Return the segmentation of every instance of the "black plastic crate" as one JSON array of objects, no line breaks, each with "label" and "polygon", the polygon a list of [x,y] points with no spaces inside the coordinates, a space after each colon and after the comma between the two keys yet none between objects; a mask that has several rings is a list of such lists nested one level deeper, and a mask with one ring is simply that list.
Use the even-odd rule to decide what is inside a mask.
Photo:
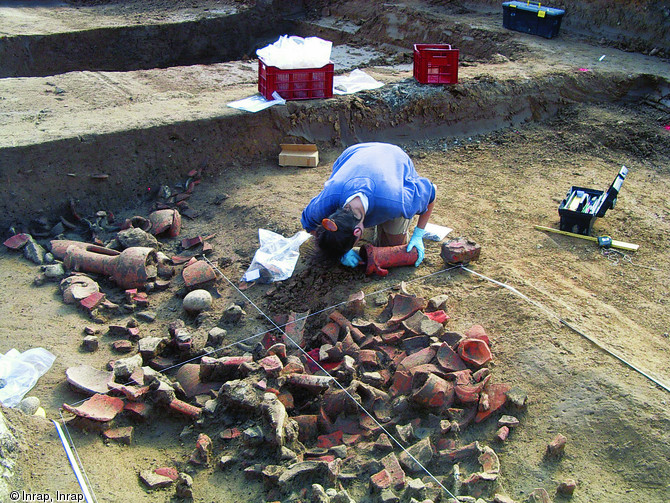
[{"label": "black plastic crate", "polygon": [[503,27],[509,29],[525,33],[541,36],[547,38],[552,38],[558,35],[562,19],[565,11],[561,9],[543,6],[539,2],[531,1],[509,1],[503,3]]},{"label": "black plastic crate", "polygon": [[629,169],[624,166],[620,170],[615,179],[607,191],[603,191],[575,186],[571,187],[564,200],[560,203],[558,211],[560,218],[560,230],[585,235],[590,235],[595,219],[604,216],[607,210],[615,207],[617,197]]}]

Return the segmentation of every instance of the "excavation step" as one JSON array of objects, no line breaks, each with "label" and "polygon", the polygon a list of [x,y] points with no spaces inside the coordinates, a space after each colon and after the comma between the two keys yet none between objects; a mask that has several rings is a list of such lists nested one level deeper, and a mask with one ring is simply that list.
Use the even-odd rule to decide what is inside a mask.
[{"label": "excavation step", "polygon": [[[241,59],[253,53],[261,40],[275,38],[285,33],[294,32],[294,22],[288,18],[304,17],[302,4],[294,1],[282,2],[281,8],[272,6],[272,2],[258,2],[254,7],[219,6],[212,8],[181,8],[177,6],[160,10],[163,15],[153,17],[136,1],[128,2],[124,9],[111,5],[93,5],[74,7],[54,0],[37,0],[29,6],[3,4],[0,8],[3,35],[0,39],[0,77],[24,77],[53,75],[73,71],[125,71],[197,64],[209,64]],[[140,13],[144,21],[138,25],[137,18]]]}]

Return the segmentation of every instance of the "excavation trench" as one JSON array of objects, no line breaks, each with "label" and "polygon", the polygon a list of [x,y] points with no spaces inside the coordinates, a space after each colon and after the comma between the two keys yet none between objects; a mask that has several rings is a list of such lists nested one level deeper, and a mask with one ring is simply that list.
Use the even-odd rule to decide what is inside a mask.
[{"label": "excavation trench", "polygon": [[[405,60],[411,59],[411,41],[440,40],[446,36],[454,47],[460,48],[469,60],[488,60],[497,53],[512,57],[516,53],[523,52],[522,46],[514,41],[509,32],[473,27],[468,23],[444,17],[438,28],[430,14],[405,13],[403,9],[392,9],[364,22],[332,25],[332,18],[314,20],[319,4],[309,5],[294,0],[286,2],[260,2],[252,8],[215,8],[205,18],[137,25],[127,21],[120,25],[114,25],[101,14],[91,22],[94,26],[83,25],[79,28],[43,34],[38,27],[31,27],[36,33],[15,29],[11,22],[6,29],[8,35],[0,39],[0,78],[48,76],[77,71],[129,71],[190,65],[201,65],[242,60],[255,56],[255,51],[285,34],[322,37],[337,45],[352,44],[359,48],[374,42],[379,58]],[[398,25],[402,25],[407,32],[398,33]]]},{"label": "excavation trench", "polygon": [[[466,8],[437,9],[390,6],[381,13],[358,7],[350,12],[348,3],[331,9],[332,17],[320,17],[319,6],[293,2],[258,2],[255,7],[214,9],[203,17],[180,22],[143,24],[115,23],[97,15],[95,27],[40,33],[40,26],[32,27],[36,34],[24,34],[7,24],[8,35],[0,40],[0,78],[0,92],[9,96],[27,84],[33,93],[50,98],[35,102],[0,104],[0,177],[0,224],[4,227],[46,217],[58,220],[74,204],[83,215],[103,209],[117,213],[140,202],[162,185],[180,184],[191,170],[200,170],[210,183],[232,166],[275,165],[280,142],[315,143],[325,154],[361,141],[377,140],[401,143],[431,139],[466,137],[547,119],[571,104],[647,100],[667,108],[668,82],[662,77],[612,68],[605,72],[580,72],[564,64],[555,70],[527,76],[523,70],[507,79],[480,72],[451,86],[427,86],[405,77],[412,64],[412,43],[447,39],[459,51],[464,73],[469,66],[522,60],[530,51],[551,52],[555,49],[516,39],[511,31],[500,28],[499,15],[476,15]],[[389,78],[381,89],[318,101],[293,102],[254,114],[228,109],[224,102],[256,93],[257,72],[255,51],[285,33],[321,37],[334,42],[333,60],[339,73],[375,65]],[[589,17],[587,10],[573,18]]]},{"label": "excavation trench", "polygon": [[[656,4],[601,7],[598,1],[572,6],[561,36],[550,41],[501,29],[499,2],[482,0],[491,12],[473,12],[462,6],[474,2],[337,2],[319,11],[322,20],[269,19],[266,12],[236,10],[237,0],[226,15],[175,23],[150,22],[141,27],[118,21],[51,35],[13,35],[0,41],[0,221],[3,231],[30,231],[44,247],[75,211],[83,218],[65,237],[112,244],[124,219],[141,223],[160,205],[187,201],[198,215],[183,217],[180,235],[159,238],[159,250],[174,259],[171,284],[133,295],[100,274],[94,275],[111,304],[94,314],[62,302],[57,282],[46,281],[41,268],[13,249],[4,250],[1,262],[0,318],[3,347],[24,350],[38,344],[58,355],[53,367],[34,388],[49,418],[58,420],[62,404],[79,405],[84,397],[65,383],[68,369],[82,365],[108,370],[131,347],[164,370],[166,362],[149,353],[155,349],[169,360],[168,378],[184,377],[184,388],[200,364],[211,387],[221,390],[216,373],[242,379],[253,364],[230,376],[221,357],[265,357],[264,347],[286,332],[286,352],[299,355],[298,347],[338,357],[321,343],[338,332],[349,346],[352,329],[333,312],[339,311],[364,334],[358,359],[381,368],[363,377],[380,390],[381,372],[390,369],[387,348],[373,357],[367,336],[398,344],[398,332],[377,333],[388,301],[405,289],[412,297],[447,300],[437,317],[448,334],[466,333],[479,323],[491,339],[491,384],[514,384],[529,394],[528,411],[511,406],[467,429],[445,432],[428,410],[415,408],[388,432],[399,440],[416,418],[423,422],[410,446],[431,427],[437,450],[450,457],[454,444],[472,454],[474,441],[492,446],[501,460],[501,488],[518,502],[541,486],[554,495],[560,482],[579,479],[574,502],[668,501],[667,461],[670,442],[667,394],[499,284],[509,285],[667,383],[668,173],[670,88],[663,36],[667,18]],[[466,236],[482,246],[481,257],[469,267],[490,280],[444,263],[440,243],[427,241],[422,265],[394,267],[385,278],[322,261],[311,239],[304,243],[293,275],[280,283],[239,283],[259,247],[259,228],[290,236],[301,230],[299,214],[327,178],[333,161],[343,148],[359,141],[387,141],[399,144],[439,189],[431,222],[455,229],[449,237]],[[258,413],[246,409],[249,388],[223,390],[232,403],[211,411],[213,394],[198,392],[138,423],[125,411],[114,426],[135,425],[132,449],[66,424],[99,501],[118,501],[120,493],[138,503],[172,499],[176,489],[148,491],[141,472],[167,467],[191,474],[197,501],[297,501],[264,486],[257,466],[291,465],[258,441]],[[360,67],[385,84],[379,89],[324,100],[294,101],[253,114],[231,109],[228,103],[257,93],[257,63],[252,52],[285,30],[332,40],[338,75]],[[594,233],[641,244],[639,252],[617,263],[591,243],[537,231],[535,225],[559,227],[558,205],[571,185],[605,189],[622,164],[631,168],[616,206],[594,224]],[[24,431],[14,487],[74,493],[79,490],[49,422],[7,408],[6,418]],[[306,441],[310,458],[336,454],[350,458],[338,481],[360,503],[380,500],[369,484],[382,467],[368,461],[368,438],[326,449],[329,435]],[[446,41],[461,49],[458,85],[424,86],[412,79],[412,43]],[[191,257],[208,259],[217,269],[211,309],[197,315],[186,311],[186,265]],[[370,386],[345,382],[356,397],[328,396],[328,405],[347,407],[336,416],[358,415],[357,398],[382,421],[395,411]],[[309,388],[320,383],[309,376],[292,379],[295,406],[291,413],[308,433],[320,402]],[[281,142],[316,143],[321,161],[315,170],[277,166]],[[628,37],[588,43],[580,38],[584,29],[596,39],[615,25],[624,9],[637,9],[637,26],[621,23]],[[419,376],[413,401],[444,395],[444,382]],[[215,445],[207,466],[189,461],[205,432]],[[428,466],[451,491],[458,489],[450,460]],[[412,354],[435,345],[409,328],[401,348]],[[495,440],[502,414],[512,413],[521,422],[505,442]],[[558,432],[568,438],[564,459],[546,459],[542,456]],[[445,500],[445,493],[421,470],[411,472],[433,488],[415,499]],[[324,473],[316,472],[289,487],[296,490],[330,483]],[[463,477],[480,469],[476,458],[458,462]],[[188,415],[193,406],[208,408],[203,422]],[[149,346],[158,338],[171,340],[165,353]],[[260,378],[251,389],[272,388],[276,382]],[[307,315],[303,333],[287,322]],[[465,403],[478,388],[468,385],[459,399]],[[94,333],[96,351],[83,349]],[[443,349],[437,362],[446,362],[451,353]],[[390,447],[375,435],[379,450]],[[617,50],[638,47],[644,54]],[[263,472],[265,482],[277,473]]]},{"label": "excavation trench", "polygon": [[[293,22],[273,10],[260,7],[208,18],[183,22],[90,28],[43,35],[23,34],[3,38],[0,44],[0,78],[48,76],[73,71],[126,71],[196,64],[207,64],[240,59],[251,54],[265,41],[275,40],[279,35],[292,31]],[[291,2],[287,2],[287,13],[291,14]]]},{"label": "excavation trench", "polygon": [[534,80],[506,81],[484,78],[452,86],[424,86],[411,79],[390,84],[376,90],[319,101],[291,102],[254,114],[230,110],[216,117],[112,132],[81,135],[35,144],[2,148],[0,152],[3,183],[0,189],[0,222],[4,227],[44,216],[55,219],[66,214],[73,201],[84,216],[103,209],[116,213],[137,203],[161,185],[173,185],[184,181],[191,170],[201,170],[208,181],[213,181],[231,166],[275,164],[281,142],[314,143],[323,150],[338,149],[362,141],[385,141],[403,143],[418,140],[467,137],[549,118],[559,110],[575,103],[604,103],[643,100],[660,103],[668,94],[668,81],[658,76],[646,75],[631,77],[618,74],[584,74],[573,72],[550,74]]}]

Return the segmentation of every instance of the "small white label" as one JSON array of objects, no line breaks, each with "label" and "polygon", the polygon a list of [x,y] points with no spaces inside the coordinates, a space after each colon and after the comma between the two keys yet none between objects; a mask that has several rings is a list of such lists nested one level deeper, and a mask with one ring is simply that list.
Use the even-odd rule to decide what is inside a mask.
[{"label": "small white label", "polygon": [[246,282],[250,282],[255,280],[259,278],[260,276],[260,269],[253,269],[255,270],[248,271],[245,273],[243,278]]}]

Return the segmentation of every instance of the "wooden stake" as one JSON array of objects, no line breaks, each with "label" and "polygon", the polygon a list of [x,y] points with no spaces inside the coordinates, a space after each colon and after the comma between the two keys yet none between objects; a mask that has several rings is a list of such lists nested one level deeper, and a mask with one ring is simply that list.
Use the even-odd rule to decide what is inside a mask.
[{"label": "wooden stake", "polygon": [[[535,225],[535,229],[543,231],[555,233],[596,242],[598,241],[598,238],[596,237],[573,233],[543,226]],[[620,241],[612,240],[611,248],[615,248],[630,251],[637,251],[640,245]]]}]

